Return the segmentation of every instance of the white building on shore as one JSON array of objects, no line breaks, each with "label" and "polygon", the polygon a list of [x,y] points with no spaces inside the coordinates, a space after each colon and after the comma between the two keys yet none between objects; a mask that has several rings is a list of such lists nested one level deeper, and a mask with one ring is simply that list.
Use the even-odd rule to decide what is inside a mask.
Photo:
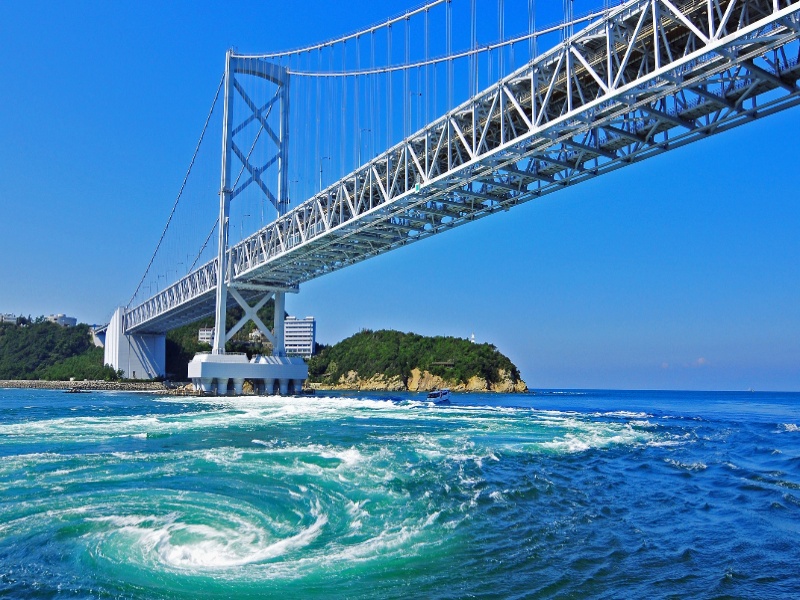
[{"label": "white building on shore", "polygon": [[61,313],[57,314],[50,315],[45,319],[49,322],[59,325],[63,327],[71,327],[77,325],[77,319],[73,317],[69,317],[64,314]]},{"label": "white building on shore", "polygon": [[8,313],[3,313],[5,314],[0,314],[0,323],[8,323],[15,324],[17,319],[17,318],[14,314]]},{"label": "white building on shore", "polygon": [[213,327],[205,327],[198,330],[198,341],[202,343],[213,344],[213,340],[215,328]]},{"label": "white building on shore", "polygon": [[287,356],[296,356],[309,357],[313,355],[315,344],[316,323],[314,317],[309,316],[303,319],[299,319],[292,316],[286,316],[284,323],[284,345]]}]

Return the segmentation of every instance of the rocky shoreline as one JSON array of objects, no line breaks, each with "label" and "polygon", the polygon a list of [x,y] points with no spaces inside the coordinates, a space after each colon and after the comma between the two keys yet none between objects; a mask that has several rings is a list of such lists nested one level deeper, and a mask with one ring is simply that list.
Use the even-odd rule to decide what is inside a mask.
[{"label": "rocky shoreline", "polygon": [[401,391],[426,392],[437,389],[447,388],[455,392],[486,392],[509,393],[528,393],[528,386],[521,380],[513,381],[508,371],[500,370],[500,381],[493,383],[484,378],[476,376],[471,377],[468,382],[446,380],[427,371],[422,372],[416,368],[411,371],[411,376],[405,379],[399,376],[386,377],[383,373],[364,378],[360,377],[357,371],[351,371],[341,376],[337,382],[307,382],[305,387],[315,390],[368,391]]},{"label": "rocky shoreline", "polygon": [[[528,392],[528,387],[523,380],[512,381],[508,373],[501,370],[501,381],[493,383],[475,375],[467,383],[447,380],[426,371],[422,372],[418,369],[413,369],[409,378],[404,379],[398,376],[388,377],[382,374],[361,378],[357,372],[351,371],[334,383],[305,382],[304,390],[371,391],[399,391],[426,392],[437,389],[448,388],[455,392],[477,392],[522,393]],[[127,382],[96,380],[66,381],[34,380],[0,380],[0,388],[101,391],[148,392],[169,395],[203,395],[192,389],[191,385],[184,382],[163,382],[151,381]],[[245,382],[245,394],[253,394],[252,386]]]}]

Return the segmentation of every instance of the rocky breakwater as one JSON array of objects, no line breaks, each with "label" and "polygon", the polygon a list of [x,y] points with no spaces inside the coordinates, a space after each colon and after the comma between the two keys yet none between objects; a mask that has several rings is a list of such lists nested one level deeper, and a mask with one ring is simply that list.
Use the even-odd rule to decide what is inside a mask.
[{"label": "rocky breakwater", "polygon": [[426,392],[438,389],[448,388],[455,392],[487,392],[510,393],[524,393],[528,391],[528,387],[522,379],[513,380],[510,372],[501,369],[499,381],[493,382],[478,376],[471,376],[467,382],[450,380],[433,374],[426,370],[422,371],[418,368],[413,368],[409,377],[391,376],[376,374],[366,377],[361,377],[357,371],[351,371],[341,376],[336,383],[308,383],[308,388],[324,390],[369,391],[401,391]]},{"label": "rocky breakwater", "polygon": [[50,389],[63,390],[76,389],[90,391],[123,391],[134,392],[138,391],[163,392],[168,390],[162,382],[147,381],[135,382],[124,382],[97,380],[65,381],[35,380],[0,380],[0,388]]}]

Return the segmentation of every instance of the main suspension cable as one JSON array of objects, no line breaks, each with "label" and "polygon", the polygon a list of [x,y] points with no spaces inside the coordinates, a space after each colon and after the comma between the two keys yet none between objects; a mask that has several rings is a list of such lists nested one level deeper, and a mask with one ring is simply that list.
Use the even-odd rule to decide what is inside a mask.
[{"label": "main suspension cable", "polygon": [[289,75],[308,77],[345,77],[376,74],[382,74],[418,68],[445,63],[453,60],[476,55],[519,43],[527,40],[535,42],[536,38],[556,31],[563,32],[566,26],[588,21],[604,16],[608,11],[600,10],[576,18],[569,23],[561,23],[530,33],[526,33],[504,41],[485,44],[465,50],[407,64],[398,64],[366,69],[343,71],[325,71],[289,70]]},{"label": "main suspension cable", "polygon": [[136,297],[152,266],[158,252],[163,242],[171,222],[181,198],[197,156],[216,104],[225,79],[224,73],[219,84],[210,110],[205,121],[201,134],[196,146],[195,150],[171,211],[166,224],[145,271],[129,301],[126,306],[126,310]]},{"label": "main suspension cable", "polygon": [[295,49],[270,53],[248,55],[248,57],[270,59],[294,55],[331,46],[369,34],[391,26],[408,18],[424,12],[435,6],[452,0],[433,0],[397,15],[387,20],[384,20],[377,24],[343,36],[312,45]]}]

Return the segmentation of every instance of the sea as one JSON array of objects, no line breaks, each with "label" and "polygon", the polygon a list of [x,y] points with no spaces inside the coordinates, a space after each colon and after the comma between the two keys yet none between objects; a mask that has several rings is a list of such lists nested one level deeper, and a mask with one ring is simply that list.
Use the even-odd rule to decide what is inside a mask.
[{"label": "sea", "polygon": [[423,394],[328,392],[302,397],[181,397],[142,393],[100,392],[67,395],[59,391],[0,389],[0,598],[282,598],[796,598],[800,596],[800,393],[541,390],[531,394],[453,394],[450,406],[429,404]]}]

